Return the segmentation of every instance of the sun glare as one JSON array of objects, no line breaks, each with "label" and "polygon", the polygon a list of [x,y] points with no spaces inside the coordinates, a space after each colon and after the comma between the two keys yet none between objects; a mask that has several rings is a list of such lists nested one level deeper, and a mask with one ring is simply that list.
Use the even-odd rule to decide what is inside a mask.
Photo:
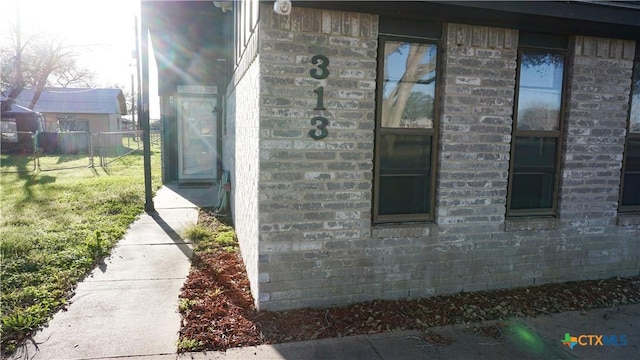
[{"label": "sun glare", "polygon": [[[29,36],[46,36],[64,40],[65,45],[78,47],[78,64],[90,70],[95,74],[94,85],[98,87],[111,87],[115,85],[128,90],[131,86],[131,76],[136,74],[135,45],[135,17],[140,23],[140,0],[7,0],[0,5],[0,41],[10,41],[8,28],[16,24],[19,15],[21,32],[25,38]],[[157,83],[155,63],[151,55],[150,60],[151,117],[158,116],[159,112],[156,93]]]},{"label": "sun glare", "polygon": [[3,26],[16,23],[16,17],[20,15],[20,26],[24,35],[57,37],[64,40],[66,46],[78,46],[80,56],[78,60],[80,64],[96,72],[97,85],[128,84],[130,75],[134,70],[132,52],[135,48],[134,17],[139,15],[140,2],[135,0],[94,0],[90,1],[66,0],[51,1],[43,0],[11,0],[3,4]]}]

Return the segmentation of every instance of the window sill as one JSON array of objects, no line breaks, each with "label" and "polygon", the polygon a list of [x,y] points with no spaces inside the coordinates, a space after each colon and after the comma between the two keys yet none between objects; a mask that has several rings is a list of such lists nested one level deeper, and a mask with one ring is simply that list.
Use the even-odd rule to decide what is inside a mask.
[{"label": "window sill", "polygon": [[420,237],[429,236],[433,234],[437,234],[437,226],[432,223],[391,223],[387,224],[382,224],[374,225],[372,229],[372,238],[395,238]]},{"label": "window sill", "polygon": [[640,225],[640,213],[627,213],[623,214],[618,214],[617,221],[617,225],[620,226],[629,226]]},{"label": "window sill", "polygon": [[553,230],[557,228],[557,218],[546,218],[530,218],[508,219],[505,220],[505,231],[508,232],[522,231],[545,230]]}]

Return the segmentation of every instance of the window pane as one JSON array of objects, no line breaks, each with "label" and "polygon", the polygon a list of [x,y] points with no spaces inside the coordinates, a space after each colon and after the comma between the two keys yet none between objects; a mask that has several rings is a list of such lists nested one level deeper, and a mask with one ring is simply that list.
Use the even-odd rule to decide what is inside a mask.
[{"label": "window pane", "polygon": [[437,47],[433,44],[412,43],[388,41],[384,45],[384,81],[382,99],[381,123],[383,127],[396,128],[433,128],[435,87],[436,83],[436,75]]},{"label": "window pane", "polygon": [[529,137],[516,137],[515,143],[514,163],[510,209],[551,209],[553,206],[553,196],[554,190],[556,149],[557,139],[553,138]]},{"label": "window pane", "polygon": [[429,205],[429,180],[428,176],[381,176],[379,180],[379,215],[386,215],[413,214],[424,214],[428,213]]},{"label": "window pane", "polygon": [[380,138],[381,143],[378,150],[380,155],[379,200],[379,215],[422,214],[428,213],[429,205],[429,192],[431,135],[408,135],[382,134]]},{"label": "window pane", "polygon": [[2,142],[18,142],[18,138],[16,120],[12,118],[6,118],[1,120],[1,134]]},{"label": "window pane", "polygon": [[632,97],[631,101],[630,122],[630,132],[635,133],[640,133],[640,61],[636,61],[634,67],[634,74],[632,86]]},{"label": "window pane", "polygon": [[554,131],[559,130],[559,121],[562,93],[563,71],[564,59],[562,55],[546,53],[525,53],[521,54],[520,65],[520,74],[518,93],[517,126],[517,130],[531,130]]},{"label": "window pane", "polygon": [[626,150],[625,161],[625,167],[623,188],[622,201],[622,206],[627,206],[640,205],[640,139],[633,139],[629,138]]},{"label": "window pane", "polygon": [[414,173],[418,172],[424,174],[428,171],[430,164],[431,135],[408,135],[382,134],[380,140],[380,145],[379,149],[380,157],[380,173],[384,174],[405,172]]}]

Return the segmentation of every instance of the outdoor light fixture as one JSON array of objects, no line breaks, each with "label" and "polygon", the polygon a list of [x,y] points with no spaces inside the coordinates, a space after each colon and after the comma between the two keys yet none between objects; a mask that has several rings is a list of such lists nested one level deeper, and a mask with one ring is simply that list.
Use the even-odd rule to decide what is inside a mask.
[{"label": "outdoor light fixture", "polygon": [[224,1],[225,0],[221,1],[213,1],[214,5],[219,8],[221,8],[223,13],[224,13],[227,11],[231,11],[233,8],[233,1],[228,0]]},{"label": "outdoor light fixture", "polygon": [[292,4],[290,0],[276,0],[274,3],[274,12],[280,15],[290,15],[292,8]]}]

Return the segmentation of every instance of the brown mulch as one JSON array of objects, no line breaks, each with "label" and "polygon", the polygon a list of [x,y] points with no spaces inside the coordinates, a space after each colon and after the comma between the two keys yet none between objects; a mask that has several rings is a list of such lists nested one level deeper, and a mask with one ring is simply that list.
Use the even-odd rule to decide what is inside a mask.
[{"label": "brown mulch", "polygon": [[[182,312],[180,339],[198,340],[198,345],[188,350],[224,350],[235,347],[377,333],[395,330],[416,330],[425,331],[425,340],[432,344],[446,345],[451,341],[427,329],[435,326],[479,323],[486,320],[508,319],[514,317],[534,316],[576,310],[585,311],[590,309],[620,305],[640,303],[640,276],[602,280],[569,282],[512,289],[441,295],[423,299],[375,301],[325,309],[301,309],[288,311],[256,312],[249,289],[249,284],[239,252],[232,252],[222,249],[210,249],[195,253],[191,271],[179,298],[191,300],[192,305]],[[503,334],[500,324],[483,327],[477,326],[476,331],[484,335],[497,338]],[[201,211],[199,222],[215,228],[217,222],[209,212]]]}]

